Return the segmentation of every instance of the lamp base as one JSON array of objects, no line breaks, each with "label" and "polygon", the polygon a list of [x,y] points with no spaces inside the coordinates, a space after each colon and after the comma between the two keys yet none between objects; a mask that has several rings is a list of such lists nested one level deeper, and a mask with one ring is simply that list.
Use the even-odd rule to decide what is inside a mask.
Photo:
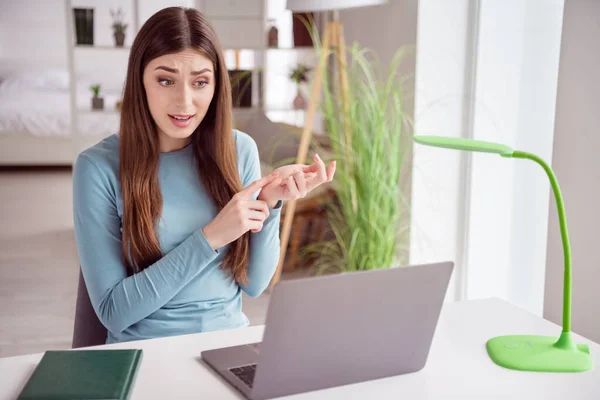
[{"label": "lamp base", "polygon": [[486,345],[489,356],[495,363],[505,368],[523,371],[550,372],[582,372],[594,368],[588,344],[575,344],[572,340],[569,332],[563,332],[560,338],[545,336],[529,336],[525,335],[501,336],[490,339]]}]

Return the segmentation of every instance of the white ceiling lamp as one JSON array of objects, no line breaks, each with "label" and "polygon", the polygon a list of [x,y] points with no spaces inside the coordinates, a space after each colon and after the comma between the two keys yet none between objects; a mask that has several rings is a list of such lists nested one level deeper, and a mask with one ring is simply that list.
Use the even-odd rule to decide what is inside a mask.
[{"label": "white ceiling lamp", "polygon": [[286,8],[294,12],[306,12],[329,11],[346,9],[369,6],[381,5],[387,3],[387,0],[287,0],[287,4]]}]

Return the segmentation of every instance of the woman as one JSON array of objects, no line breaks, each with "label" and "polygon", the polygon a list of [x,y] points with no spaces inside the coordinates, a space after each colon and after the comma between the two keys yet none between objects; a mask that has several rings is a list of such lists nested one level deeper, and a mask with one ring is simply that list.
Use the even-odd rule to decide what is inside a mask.
[{"label": "woman", "polygon": [[320,184],[331,180],[335,171],[335,162],[327,168],[317,156],[311,166],[294,165],[282,167],[269,176],[261,178],[258,152],[255,142],[248,135],[231,129],[232,110],[230,85],[220,46],[212,28],[198,10],[173,7],[158,12],[147,21],[138,33],[131,50],[124,92],[119,135],[109,137],[78,155],[74,171],[74,218],[78,255],[92,304],[100,320],[109,329],[107,343],[135,340],[247,326],[248,320],[242,312],[241,291],[257,297],[269,283],[279,259],[279,226],[282,201],[300,198]]}]

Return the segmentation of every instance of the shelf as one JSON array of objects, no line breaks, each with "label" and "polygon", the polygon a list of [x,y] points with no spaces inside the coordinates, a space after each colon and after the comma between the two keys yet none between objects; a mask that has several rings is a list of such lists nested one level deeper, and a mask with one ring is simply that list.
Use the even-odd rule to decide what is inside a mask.
[{"label": "shelf", "polygon": [[254,16],[250,15],[233,15],[229,16],[225,15],[216,15],[204,14],[211,21],[256,21],[262,23],[263,19],[262,16],[258,15]]},{"label": "shelf", "polygon": [[[261,47],[243,46],[238,48],[228,47],[223,48],[224,51],[253,51],[257,52],[264,51],[295,51],[302,52],[315,51],[316,53],[316,48],[311,46],[291,47]],[[72,46],[75,48],[95,49],[108,50],[130,50],[132,46],[125,46],[119,47],[112,45],[87,45],[77,44]]]},{"label": "shelf", "polygon": [[[233,113],[252,113],[261,111],[265,113],[273,112],[280,113],[304,113],[308,110],[303,109],[285,108],[281,107],[281,108],[270,107],[272,108],[264,107],[260,107],[233,107]],[[76,113],[83,114],[99,114],[103,113],[108,114],[120,114],[120,111],[114,109],[110,109],[94,110],[87,108],[78,108]],[[317,109],[316,114],[320,113]]]},{"label": "shelf", "polygon": [[84,109],[79,108],[75,111],[80,114],[120,114],[120,111],[113,109],[104,109],[100,110]]},{"label": "shelf", "polygon": [[[290,107],[287,108],[283,107],[279,108],[271,107],[268,107],[264,108],[265,113],[266,112],[278,112],[283,113],[287,112],[294,113],[304,113],[308,110],[306,109],[297,109]],[[318,112],[318,111],[319,110],[315,111]]]},{"label": "shelf", "polygon": [[[257,106],[253,107],[233,107],[233,112],[254,112],[258,111],[269,112],[305,112],[308,110],[302,109],[296,109],[289,107],[262,107]],[[93,110],[90,108],[77,108],[77,112],[82,113],[120,113],[120,111],[113,109]]]},{"label": "shelf", "polygon": [[[306,109],[295,109],[291,107],[264,107],[256,106],[254,107],[233,107],[233,112],[254,112],[258,111],[269,112],[306,112]],[[318,109],[316,112],[319,113]]]},{"label": "shelf", "polygon": [[316,52],[316,48],[311,46],[293,47],[250,47],[246,46],[246,47],[237,48],[227,47],[223,48],[223,52],[230,51],[250,51],[259,52],[263,51],[268,52],[284,51],[309,52]]},{"label": "shelf", "polygon": [[73,46],[73,47],[77,49],[84,49],[105,50],[130,50],[131,46],[121,46],[123,47],[104,45],[87,45],[77,44]]},{"label": "shelf", "polygon": [[[252,98],[254,102],[263,104],[250,107],[233,107],[233,113],[236,119],[251,119],[257,114],[264,114],[280,121],[300,124],[306,117],[306,110],[293,109],[293,98],[296,93],[296,87],[287,79],[290,69],[300,62],[313,66],[318,62],[319,55],[316,48],[312,46],[293,47],[291,20],[280,26],[279,47],[268,47],[267,6],[276,0],[230,0],[218,2],[213,0],[196,0],[197,4],[207,5],[203,12],[215,22],[220,40],[224,45],[223,50],[226,66],[231,70],[236,64],[242,69],[252,70]],[[116,77],[125,77],[131,48],[131,33],[137,34],[140,20],[132,24],[133,30],[128,32],[125,46],[117,47],[109,34],[109,25],[104,25],[106,29],[95,32],[95,44],[76,44],[74,21],[71,17],[68,22],[70,27],[67,39],[68,61],[71,73],[75,75],[75,81],[79,83],[79,73],[85,83],[90,77],[102,85],[102,93],[105,98],[105,110],[92,110],[90,104],[91,92],[85,91],[88,98],[80,99],[84,87],[78,83],[76,88],[71,92],[71,103],[76,118],[89,123],[106,119],[112,122],[120,117],[121,113],[114,108],[114,103],[108,94],[107,87],[121,95]],[[133,15],[140,19],[137,4],[140,0],[133,0]],[[72,15],[71,0],[66,3],[66,15]],[[320,120],[318,110],[314,121]],[[260,4],[260,8],[249,4]],[[245,13],[247,8],[251,14]],[[239,51],[238,59],[235,53]]]},{"label": "shelf", "polygon": [[266,47],[265,50],[270,51],[315,51],[316,53],[316,48],[312,46],[301,46],[297,47]]}]

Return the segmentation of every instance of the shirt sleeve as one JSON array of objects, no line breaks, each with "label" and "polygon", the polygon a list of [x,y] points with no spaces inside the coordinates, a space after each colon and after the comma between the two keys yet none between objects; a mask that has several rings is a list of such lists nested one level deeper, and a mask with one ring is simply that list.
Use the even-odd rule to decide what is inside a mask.
[{"label": "shirt sleeve", "polygon": [[[257,297],[267,288],[273,276],[279,261],[280,253],[280,222],[282,203],[280,200],[273,209],[269,209],[270,213],[263,225],[261,231],[250,234],[249,262],[247,272],[249,283],[241,287],[243,291],[251,297]],[[245,136],[242,146],[245,154],[243,170],[243,186],[246,187],[256,180],[261,178],[261,169],[258,149],[254,140],[250,136]],[[254,197],[258,198],[258,192]]]},{"label": "shirt sleeve", "polygon": [[110,332],[119,333],[161,308],[218,255],[217,251],[213,250],[200,229],[192,234],[177,247],[141,272],[128,276],[122,254],[121,223],[116,204],[116,185],[91,157],[83,153],[77,159],[74,169],[73,180],[73,212],[77,249],[83,275],[93,307],[100,320]]}]

